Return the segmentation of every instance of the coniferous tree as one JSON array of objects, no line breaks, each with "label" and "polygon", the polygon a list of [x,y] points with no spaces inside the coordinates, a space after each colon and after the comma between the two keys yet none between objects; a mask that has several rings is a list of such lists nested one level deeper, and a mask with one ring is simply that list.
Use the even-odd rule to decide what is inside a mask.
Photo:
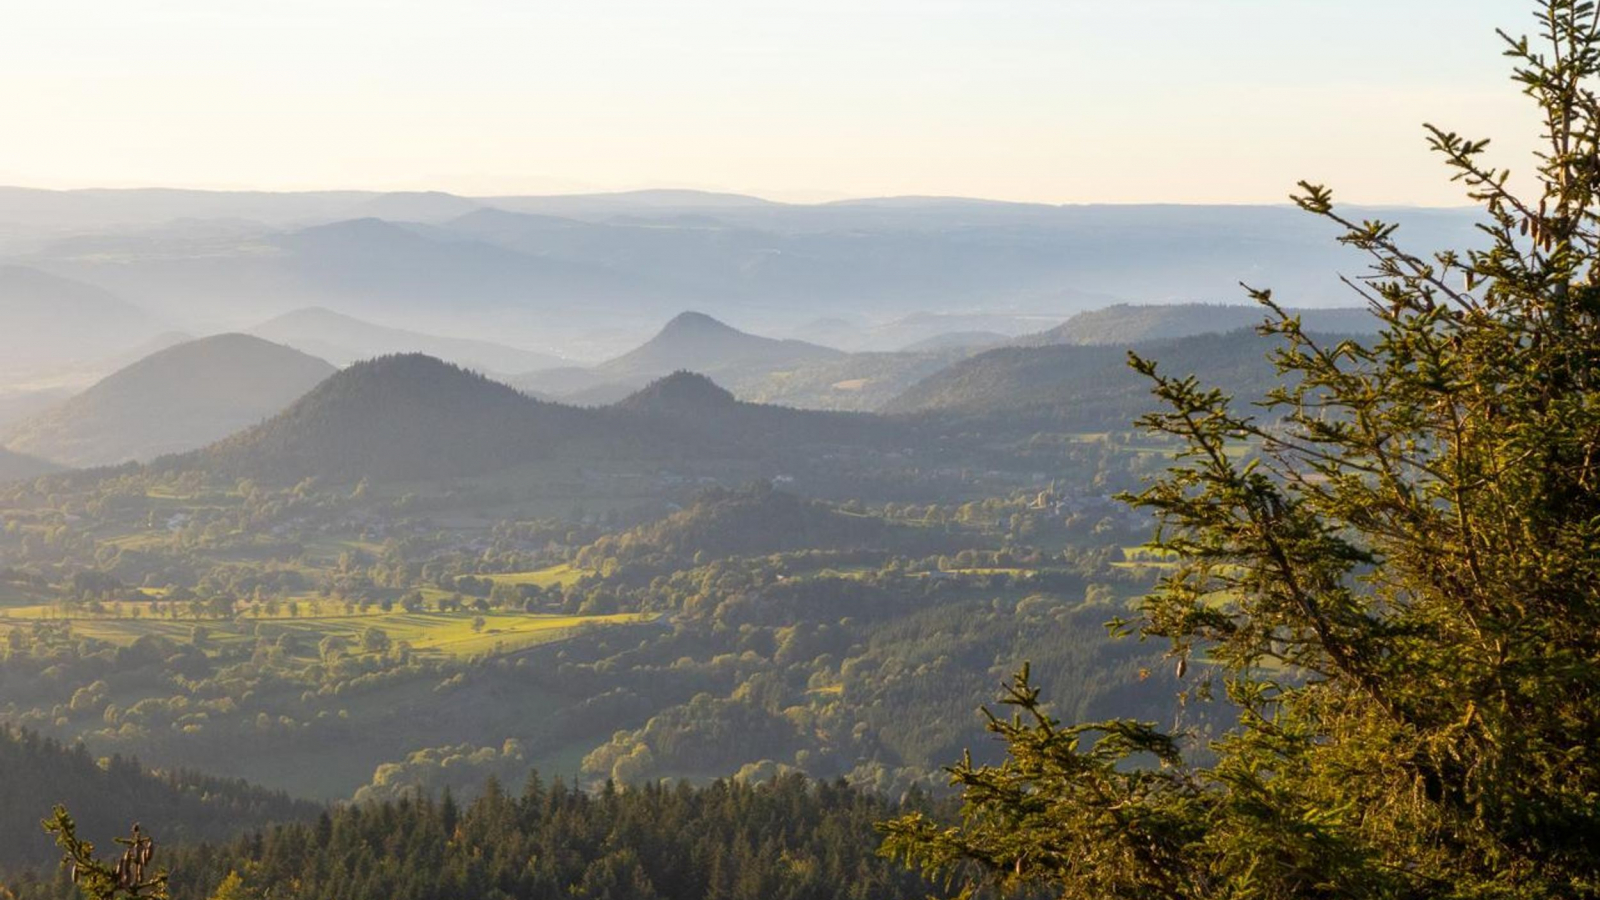
[{"label": "coniferous tree", "polygon": [[1588,897],[1600,895],[1600,464],[1600,98],[1600,12],[1587,0],[1547,0],[1539,5],[1540,42],[1504,35],[1517,81],[1543,114],[1546,136],[1535,196],[1514,195],[1504,170],[1485,163],[1486,142],[1429,126],[1429,141],[1483,209],[1487,250],[1419,256],[1403,249],[1394,224],[1344,217],[1325,188],[1303,183],[1298,205],[1343,227],[1343,242],[1370,255],[1375,271],[1353,282],[1383,326],[1374,342],[1320,343],[1259,290],[1283,383],[1255,410],[1135,357],[1166,409],[1143,422],[1184,444],[1177,466],[1132,500],[1160,514],[1156,545],[1182,561],[1143,605],[1138,630],[1171,641],[1178,677],[1191,680],[1193,698],[1224,692],[1237,721],[1210,742],[1211,761],[1196,765],[1183,736],[1128,720],[1067,727],[1049,717],[1024,671],[1005,698],[1017,714],[992,723],[1011,751],[1002,766],[960,765],[951,770],[966,799],[963,825],[949,829],[915,815],[891,823],[888,849],[962,884],[1042,885],[1061,897]]}]

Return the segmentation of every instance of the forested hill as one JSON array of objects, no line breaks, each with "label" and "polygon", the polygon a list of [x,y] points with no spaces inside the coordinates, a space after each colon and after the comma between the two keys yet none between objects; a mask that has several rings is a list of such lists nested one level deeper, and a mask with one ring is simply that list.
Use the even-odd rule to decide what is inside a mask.
[{"label": "forested hill", "polygon": [[69,747],[30,732],[0,727],[0,866],[45,865],[58,857],[52,840],[39,826],[56,804],[65,804],[77,819],[83,836],[104,847],[111,847],[111,836],[126,833],[133,822],[159,823],[159,837],[165,842],[235,834],[271,823],[313,818],[321,807],[291,800],[287,795],[256,788],[241,781],[218,779],[186,772],[158,775],[142,768],[136,761],[114,756],[103,767],[80,745]]},{"label": "forested hill", "polygon": [[[1014,427],[1025,423],[1018,416],[1048,417],[1054,424],[1080,430],[1123,429],[1154,405],[1147,380],[1129,368],[1126,346],[1062,346],[1010,347],[988,351],[956,364],[918,383],[884,408],[889,413],[930,413],[964,416],[1009,416]],[[1134,349],[1144,357],[1158,360],[1161,372],[1177,375],[1193,374],[1238,396],[1259,396],[1279,382],[1268,355],[1275,342],[1246,329],[1136,345]]]},{"label": "forested hill", "polygon": [[508,386],[428,356],[412,354],[384,357],[355,365],[331,377],[278,416],[194,454],[162,460],[161,466],[198,468],[239,476],[294,482],[313,475],[334,481],[419,479],[484,474],[539,460],[653,460],[760,455],[805,445],[890,443],[904,429],[875,416],[799,410],[739,402],[702,376],[681,372],[654,383],[620,404],[596,410],[537,400]]},{"label": "forested hill", "polygon": [[[813,784],[795,775],[756,785],[719,781],[703,787],[654,785],[592,793],[531,781],[519,798],[494,787],[464,809],[449,801],[410,800],[391,805],[345,808],[315,823],[281,827],[219,847],[194,847],[165,852],[161,860],[171,871],[172,900],[205,900],[231,879],[234,897],[269,897],[279,900],[457,900],[464,898],[579,898],[609,900],[923,900],[935,886],[876,850],[882,840],[875,824],[915,807],[892,803],[839,784]],[[59,882],[14,884],[16,900],[77,900],[73,885]]]},{"label": "forested hill", "polygon": [[763,555],[798,549],[837,550],[881,547],[892,529],[879,517],[851,515],[824,504],[772,489],[769,482],[757,482],[741,490],[714,489],[701,495],[691,506],[664,519],[618,534],[603,537],[580,553],[579,565],[610,557],[629,562],[649,558],[683,559],[700,553],[712,558]]},{"label": "forested hill", "polygon": [[651,382],[646,386],[614,404],[617,409],[646,413],[675,414],[719,414],[738,407],[740,403],[731,392],[720,386],[707,376],[686,370],[679,370]]},{"label": "forested hill", "polygon": [[408,354],[382,357],[352,366],[328,379],[276,417],[190,456],[171,462],[248,476],[295,480],[315,475],[335,480],[384,479],[479,474],[554,455],[562,448],[588,440],[615,437],[591,413],[535,400],[507,386],[429,356]]},{"label": "forested hill", "polygon": [[702,374],[680,371],[659,379],[602,412],[610,416],[624,416],[655,435],[671,435],[678,446],[695,448],[697,452],[750,453],[791,450],[802,446],[837,445],[888,447],[898,445],[906,438],[906,426],[873,414],[801,409],[740,401]]},{"label": "forested hill", "polygon": [[[1266,312],[1258,305],[1187,303],[1142,305],[1120,304],[1078,313],[1062,324],[1046,331],[1020,338],[1013,343],[1019,346],[1078,345],[1128,345],[1148,341],[1222,332],[1253,327],[1263,321]],[[1355,334],[1372,333],[1378,320],[1363,306],[1313,309],[1288,309],[1289,313],[1300,316],[1304,328],[1309,331]]]},{"label": "forested hill", "polygon": [[337,370],[329,363],[291,348],[248,335],[224,334],[182,343],[146,357],[110,375],[65,403],[17,426],[3,438],[9,448],[75,467],[108,465],[197,449],[263,420],[288,406]]}]

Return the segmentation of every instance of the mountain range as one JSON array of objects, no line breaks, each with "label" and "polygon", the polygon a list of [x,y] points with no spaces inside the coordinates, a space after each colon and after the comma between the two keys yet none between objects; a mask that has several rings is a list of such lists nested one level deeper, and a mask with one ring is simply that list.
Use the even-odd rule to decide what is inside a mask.
[{"label": "mountain range", "polygon": [[[1057,206],[933,198],[893,198],[813,205],[780,204],[738,196],[677,192],[551,197],[468,198],[444,194],[343,192],[281,195],[161,191],[44,192],[0,190],[0,260],[109,289],[169,328],[201,333],[240,329],[310,305],[381,322],[386,326],[484,337],[515,346],[564,348],[563,355],[601,359],[642,338],[635,323],[691,307],[764,333],[819,339],[809,328],[820,320],[845,323],[833,333],[857,337],[849,349],[891,350],[952,330],[1016,333],[1008,323],[1054,319],[1117,302],[1195,302],[1241,297],[1241,277],[1303,307],[1350,303],[1348,290],[1329,274],[1364,264],[1334,242],[1327,224],[1285,206]],[[1476,246],[1473,214],[1461,210],[1348,210],[1353,215],[1378,214],[1404,222],[1399,238],[1419,251]],[[884,326],[919,315],[990,317],[1005,328],[972,320],[918,332]]]},{"label": "mountain range", "polygon": [[[473,473],[540,458],[581,454],[675,456],[708,448],[707,435],[680,427],[687,397],[695,399],[694,416],[723,438],[716,452],[752,452],[750,442],[728,441],[726,435],[756,427],[806,440],[793,408],[881,412],[901,416],[993,416],[1019,412],[1070,418],[1086,427],[1127,423],[1140,407],[1146,386],[1126,368],[1124,350],[1132,345],[1222,383],[1259,385],[1271,375],[1263,345],[1247,333],[1218,334],[1213,329],[1260,318],[1252,306],[1119,306],[1075,317],[1058,327],[985,352],[966,343],[925,352],[847,353],[812,343],[750,335],[700,312],[680,313],[645,344],[596,366],[545,368],[510,380],[516,391],[459,369],[492,372],[547,357],[507,345],[439,337],[379,326],[324,309],[301,310],[260,325],[255,331],[334,356],[340,364],[383,355],[378,365],[354,364],[342,379],[327,361],[253,335],[223,335],[169,346],[112,374],[82,393],[0,430],[0,444],[29,457],[65,466],[90,467],[190,451],[221,440],[229,449],[213,458],[244,472],[258,465],[281,473],[329,455],[328,475],[353,476],[365,454],[390,461],[378,473],[385,477],[431,473],[430,458],[448,457],[450,472]],[[1371,329],[1365,309],[1303,310],[1308,325],[1353,333]],[[835,428],[838,421],[811,419],[806,427]],[[18,462],[8,468],[30,474],[38,467]],[[451,436],[489,435],[480,445]],[[610,407],[593,417],[575,406]],[[433,435],[428,422],[450,423]],[[640,417],[659,419],[641,430]]]},{"label": "mountain range", "polygon": [[0,375],[30,375],[42,370],[53,371],[122,352],[162,331],[161,326],[152,316],[118,296],[102,288],[21,265],[0,265]]},{"label": "mountain range", "polygon": [[870,443],[888,441],[896,429],[880,417],[790,409],[741,402],[703,376],[684,372],[659,379],[612,407],[586,408],[539,400],[486,377],[421,354],[405,354],[361,362],[331,376],[278,415],[194,453],[162,461],[161,466],[201,468],[254,479],[295,480],[314,475],[333,481],[436,479],[486,474],[537,461],[669,460],[746,457],[823,443]]},{"label": "mountain range", "polygon": [[[329,471],[342,477],[355,473],[361,440],[323,429],[414,401],[416,422],[452,422],[445,432],[493,435],[488,447],[450,444],[444,435],[408,435],[403,413],[373,424],[368,435],[404,447],[426,438],[439,447],[416,446],[412,460],[387,447],[369,447],[377,458],[394,458],[387,474],[420,473],[433,450],[452,459],[452,471],[475,472],[552,455],[576,455],[580,445],[605,455],[651,453],[671,456],[707,446],[706,435],[685,431],[668,416],[640,432],[638,418],[681,413],[685,395],[697,398],[696,416],[713,416],[720,433],[758,425],[804,439],[803,430],[786,425],[799,410],[772,413],[774,406],[918,416],[994,416],[1017,412],[1070,418],[1089,427],[1129,421],[1146,387],[1126,369],[1124,350],[1131,345],[1224,383],[1258,385],[1271,374],[1254,336],[1220,331],[1262,318],[1255,306],[1181,305],[1119,305],[1075,316],[1056,327],[986,350],[982,346],[1000,333],[957,334],[916,351],[848,353],[810,342],[754,336],[698,311],[681,313],[635,349],[593,366],[541,366],[558,358],[504,344],[446,337],[382,326],[319,307],[299,310],[255,326],[255,335],[230,334],[165,346],[184,337],[165,333],[144,342],[152,352],[65,401],[37,411],[60,387],[0,395],[0,412],[20,421],[0,425],[0,444],[33,459],[74,467],[91,467],[187,452],[233,436],[232,450],[216,459],[287,459],[299,452],[306,463],[321,451],[291,446],[305,436],[340,460]],[[1373,330],[1366,309],[1297,310],[1312,330],[1355,334]],[[530,362],[536,370],[507,379],[517,390],[476,378],[468,388],[458,368],[499,374]],[[72,293],[70,281],[14,268],[10,275]],[[334,380],[335,366],[305,350],[352,366],[348,378]],[[87,288],[77,294],[119,308],[116,299]],[[441,399],[453,391],[466,398],[458,409]],[[609,408],[600,416],[587,416],[578,406]],[[38,465],[17,462],[10,469],[34,473]],[[428,367],[445,384],[429,385]],[[312,389],[331,380],[326,396]],[[384,356],[380,366],[358,362]],[[260,422],[248,437],[236,433]]]}]

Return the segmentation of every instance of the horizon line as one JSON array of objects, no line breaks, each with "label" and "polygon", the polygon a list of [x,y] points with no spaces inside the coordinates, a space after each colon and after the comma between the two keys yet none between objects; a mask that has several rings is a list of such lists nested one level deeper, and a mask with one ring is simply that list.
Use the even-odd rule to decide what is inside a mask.
[{"label": "horizon line", "polygon": [[[1286,196],[1282,201],[1161,201],[1157,200],[1052,202],[1041,200],[1014,200],[958,194],[894,194],[847,196],[828,200],[805,201],[772,199],[758,193],[704,188],[661,187],[533,193],[470,194],[436,189],[309,188],[230,188],[178,187],[155,184],[136,186],[91,186],[60,188],[0,182],[0,191],[20,191],[55,194],[112,193],[150,193],[296,195],[334,194],[439,196],[472,201],[620,197],[654,194],[683,194],[757,201],[762,204],[783,207],[823,207],[882,202],[942,202],[1037,207],[1055,209],[1101,207],[1184,207],[1295,208],[1293,201]],[[1370,202],[1353,201],[1336,204],[1347,208],[1459,211],[1479,208],[1469,203],[1446,206],[1399,202]]]}]

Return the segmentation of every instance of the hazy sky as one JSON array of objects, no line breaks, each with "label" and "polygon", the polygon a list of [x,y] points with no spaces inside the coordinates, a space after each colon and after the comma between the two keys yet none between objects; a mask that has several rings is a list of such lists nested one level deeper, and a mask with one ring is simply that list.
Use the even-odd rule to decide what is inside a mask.
[{"label": "hazy sky", "polygon": [[1536,128],[1510,81],[1493,27],[1530,31],[1530,3],[1507,0],[750,0],[425,0],[8,0],[0,36],[0,183],[53,187],[170,185],[184,187],[439,189],[480,194],[675,186],[743,191],[788,200],[895,194],[944,194],[1055,202],[1277,202],[1301,176],[1328,182],[1350,201],[1438,204],[1462,202],[1424,148],[1422,120],[1496,138],[1501,156],[1522,168]]}]

